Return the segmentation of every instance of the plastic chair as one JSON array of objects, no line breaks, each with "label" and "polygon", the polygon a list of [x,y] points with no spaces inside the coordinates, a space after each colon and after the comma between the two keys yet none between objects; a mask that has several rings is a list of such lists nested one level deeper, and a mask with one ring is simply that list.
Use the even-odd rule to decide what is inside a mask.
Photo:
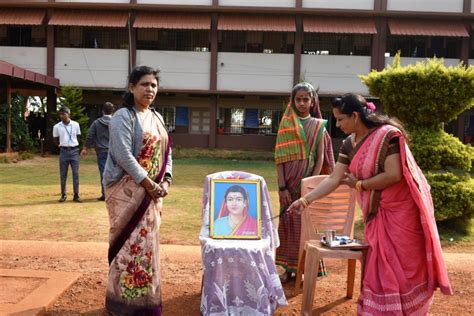
[{"label": "plastic chair", "polygon": [[[346,249],[331,249],[320,245],[320,239],[326,229],[336,230],[338,234],[346,235],[353,239],[355,204],[355,191],[346,185],[340,185],[338,188],[327,196],[310,204],[306,210],[302,212],[302,221],[301,236],[297,274],[295,286],[295,295],[299,294],[303,271],[304,267],[305,280],[303,286],[303,299],[302,314],[311,314],[312,307],[319,265],[319,260],[326,258],[343,259],[348,261],[347,297],[352,299],[355,277],[356,259],[361,262],[362,278],[364,269],[365,249],[358,249],[358,251]],[[319,183],[328,177],[327,175],[320,175],[306,178],[302,180],[301,189],[303,195],[315,188]]]}]

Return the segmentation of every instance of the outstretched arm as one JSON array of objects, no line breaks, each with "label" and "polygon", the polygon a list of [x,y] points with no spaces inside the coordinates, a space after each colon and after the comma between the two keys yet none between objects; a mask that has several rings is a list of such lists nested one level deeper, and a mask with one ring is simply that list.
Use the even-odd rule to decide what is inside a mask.
[{"label": "outstretched arm", "polygon": [[[348,168],[348,165],[337,162],[334,171],[329,177],[324,180],[315,188],[310,192],[301,198],[306,200],[309,204],[327,195],[336,189],[339,185],[341,181],[345,176],[345,174]],[[293,202],[288,209],[287,212],[295,212],[300,213],[305,207],[301,199],[300,199]]]}]

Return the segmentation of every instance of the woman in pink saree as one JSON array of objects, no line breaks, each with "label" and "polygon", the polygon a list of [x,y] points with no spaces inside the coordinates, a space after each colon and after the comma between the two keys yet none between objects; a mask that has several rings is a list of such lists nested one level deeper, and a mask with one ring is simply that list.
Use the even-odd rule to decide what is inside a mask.
[{"label": "woman in pink saree", "polygon": [[249,207],[248,195],[246,191],[242,186],[236,185],[232,185],[225,192],[221,207],[213,226],[213,234],[220,236],[257,236],[258,232],[258,224],[256,219],[250,214],[248,209]]},{"label": "woman in pink saree", "polygon": [[439,287],[442,293],[451,295],[452,291],[443,258],[434,216],[434,210],[429,186],[422,172],[417,165],[406,142],[402,126],[396,120],[374,113],[375,106],[359,95],[348,94],[333,100],[333,113],[340,129],[350,135],[343,143],[334,172],[315,189],[291,205],[288,211],[301,212],[305,205],[319,199],[333,190],[342,182],[357,189],[357,200],[362,209],[365,226],[365,236],[369,246],[362,289],[358,304],[358,315],[426,315],[430,308],[435,290]]}]

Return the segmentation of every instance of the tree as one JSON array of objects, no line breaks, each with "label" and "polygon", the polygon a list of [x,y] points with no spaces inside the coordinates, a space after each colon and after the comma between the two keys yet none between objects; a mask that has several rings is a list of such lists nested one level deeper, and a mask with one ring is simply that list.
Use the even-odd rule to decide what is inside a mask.
[{"label": "tree", "polygon": [[[25,114],[24,107],[25,101],[24,97],[16,93],[11,96],[11,139],[13,150],[30,150],[34,148],[34,143],[29,133],[27,121],[25,119]],[[0,105],[0,138],[1,140],[0,147],[4,149],[6,148],[6,128],[8,113],[8,107],[6,103]]]},{"label": "tree", "polygon": [[387,114],[399,118],[404,124],[408,132],[412,151],[420,167],[424,172],[431,186],[436,218],[442,226],[448,227],[454,225],[462,232],[467,233],[474,211],[474,183],[469,176],[474,160],[474,150],[471,146],[462,144],[458,139],[444,132],[444,124],[454,119],[461,113],[473,107],[474,101],[474,68],[462,65],[446,67],[442,59],[433,58],[426,61],[404,67],[400,66],[400,53],[395,56],[393,64],[380,71],[373,70],[366,76],[360,76],[372,95],[379,97]]},{"label": "tree", "polygon": [[80,126],[81,130],[81,134],[79,140],[81,146],[87,135],[88,129],[89,118],[85,110],[83,103],[83,94],[82,89],[76,87],[70,86],[63,86],[61,89],[61,95],[58,99],[58,109],[64,106],[68,107],[71,111],[71,119],[78,122]]}]

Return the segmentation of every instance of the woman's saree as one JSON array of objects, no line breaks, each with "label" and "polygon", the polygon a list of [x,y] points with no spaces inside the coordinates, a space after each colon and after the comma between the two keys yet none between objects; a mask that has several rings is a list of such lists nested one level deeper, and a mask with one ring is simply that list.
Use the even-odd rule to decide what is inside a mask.
[{"label": "woman's saree", "polygon": [[[315,156],[319,142],[325,140],[325,135],[328,135],[325,129],[326,122],[322,120],[312,118],[302,122],[302,126],[307,144],[310,144],[309,148],[311,159],[293,160],[284,163],[284,177],[287,188],[291,195],[292,201],[294,201],[301,197],[301,180],[306,177],[314,175],[313,171],[315,164]],[[289,272],[296,272],[298,261],[298,256],[301,232],[301,216],[294,213],[292,214],[286,213],[280,217],[278,229],[280,240],[280,246],[277,250],[276,255],[276,263],[282,266]],[[289,205],[280,205],[280,213],[284,212]],[[332,147],[326,146],[325,142],[325,148],[330,148],[332,152]],[[333,159],[332,163],[329,167],[333,168]]]},{"label": "woman's saree", "polygon": [[[154,201],[146,194],[145,189],[133,181],[131,177],[126,175],[117,183],[106,189],[106,202],[109,215],[110,228],[109,235],[109,274],[106,295],[106,307],[109,312],[118,315],[161,315],[162,307],[160,277],[159,230],[161,219],[162,199]],[[143,133],[142,148],[137,162],[148,172],[149,177],[159,183],[163,176],[169,151],[169,145],[167,133],[163,126],[155,121],[156,117],[142,123],[146,132],[148,126],[153,125],[149,132]]]},{"label": "woman's saree", "polygon": [[399,137],[400,153],[404,176],[400,182],[382,190],[367,190],[356,194],[358,201],[362,209],[365,222],[365,234],[369,249],[365,265],[365,273],[362,292],[359,300],[358,311],[359,315],[424,315],[428,313],[432,300],[434,291],[438,286],[444,294],[452,294],[444,263],[434,216],[434,210],[429,186],[422,172],[417,165],[400,130],[386,124],[373,131],[351,151],[349,170],[358,179],[370,178],[382,172],[390,141],[394,137]]}]

